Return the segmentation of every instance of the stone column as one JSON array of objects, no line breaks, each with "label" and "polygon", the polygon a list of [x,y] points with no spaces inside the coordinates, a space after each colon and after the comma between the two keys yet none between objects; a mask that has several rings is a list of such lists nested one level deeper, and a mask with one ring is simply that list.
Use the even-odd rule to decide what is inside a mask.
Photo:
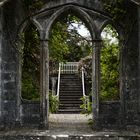
[{"label": "stone column", "polygon": [[48,40],[41,40],[41,51],[40,58],[41,56],[40,67],[40,128],[43,129],[48,129],[49,125],[48,126],[49,121],[48,123],[49,111],[49,53],[48,44]]},{"label": "stone column", "polygon": [[100,85],[100,52],[101,44],[101,40],[93,40],[92,58],[92,99],[93,115],[93,128],[95,129],[99,129],[99,101]]},{"label": "stone column", "polygon": [[[140,90],[140,7],[138,7],[138,40],[139,54],[139,92]],[[139,109],[139,113],[140,111],[140,93],[139,95],[139,99],[138,104],[139,102],[139,108],[138,106]]]},{"label": "stone column", "polygon": [[[2,8],[0,8],[0,120],[2,123],[2,75],[1,77],[2,73]],[[1,124],[0,126],[1,128]]]},{"label": "stone column", "polygon": [[52,95],[56,95],[56,84],[57,78],[56,77],[52,77],[51,79],[52,83]]}]

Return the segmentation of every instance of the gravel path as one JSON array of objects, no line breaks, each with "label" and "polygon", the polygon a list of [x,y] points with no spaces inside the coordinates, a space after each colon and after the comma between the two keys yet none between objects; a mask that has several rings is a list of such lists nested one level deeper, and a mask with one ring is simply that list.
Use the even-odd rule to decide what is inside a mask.
[{"label": "gravel path", "polygon": [[49,121],[50,127],[50,131],[51,131],[55,132],[54,131],[59,133],[60,131],[64,133],[62,134],[84,134],[82,133],[86,134],[89,134],[93,132],[93,131],[88,123],[88,120],[92,118],[91,116],[87,116],[83,114],[50,114]]}]

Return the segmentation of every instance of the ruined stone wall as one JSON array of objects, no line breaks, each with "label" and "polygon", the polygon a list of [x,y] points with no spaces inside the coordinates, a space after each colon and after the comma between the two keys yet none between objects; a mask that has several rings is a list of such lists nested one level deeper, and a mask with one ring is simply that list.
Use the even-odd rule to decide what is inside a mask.
[{"label": "ruined stone wall", "polygon": [[2,8],[0,8],[0,120],[2,123],[2,97],[1,99],[2,95],[2,24],[3,20],[2,17],[3,19],[2,14]]},{"label": "ruined stone wall", "polygon": [[79,0],[81,1],[77,0],[44,0],[46,3],[47,4],[43,7],[48,8],[55,7],[69,4],[73,4],[81,6],[82,5],[84,7],[90,8],[101,12],[102,10],[103,12],[103,6],[102,1],[98,0]]},{"label": "ruined stone wall", "polygon": [[16,0],[14,0],[7,2],[2,8],[2,14],[3,20],[2,18],[3,24],[2,22],[2,27],[1,56],[1,76],[2,74],[1,81],[1,94],[0,98],[1,102],[1,120],[2,120],[0,124],[1,126],[12,127],[19,121],[19,101],[18,99],[20,94],[19,93],[19,75],[18,71],[19,67],[19,63],[18,52],[16,48],[16,44],[17,32],[20,24],[24,17],[24,13],[23,15],[21,4],[20,1]]},{"label": "ruined stone wall", "polygon": [[36,127],[38,128],[40,124],[40,103],[36,101],[22,101],[21,112],[21,116],[20,114],[21,118],[21,126],[25,127],[29,126],[27,127]]},{"label": "ruined stone wall", "polygon": [[[21,102],[20,93],[20,67],[20,62],[18,52],[16,47],[16,43],[17,34],[25,17],[23,6],[19,0],[14,0],[7,2],[4,6],[0,8],[0,123],[0,127],[13,127],[19,123],[28,125],[32,124],[34,125],[39,124],[40,107],[39,103],[27,102]],[[137,6],[131,4],[126,6],[129,8],[126,18],[121,22],[120,30],[121,34],[121,43],[123,44],[121,50],[121,74],[120,79],[121,83],[121,87],[120,91],[121,95],[121,102],[104,103],[100,104],[100,112],[101,126],[111,128],[112,125],[119,128],[118,124],[123,124],[124,126],[131,125],[140,125],[140,85],[139,87],[140,79],[140,54],[139,56],[140,48],[140,32],[140,18],[138,21],[138,15]],[[50,0],[46,0],[47,3],[45,8],[51,8],[54,6],[59,6],[70,3],[74,3],[78,5],[82,5],[95,10],[102,12],[102,4],[98,1],[89,0],[85,1],[73,0],[56,0],[52,1]],[[97,22],[95,21],[97,24],[100,20]],[[140,16],[140,9],[139,14]]]},{"label": "ruined stone wall", "polygon": [[139,48],[139,81],[138,88],[139,86],[138,97],[138,104],[139,102],[138,106],[138,110],[139,122],[139,127],[140,125],[140,6],[138,9],[138,23],[139,29],[138,27],[139,31],[139,34],[138,39],[139,37],[138,41],[139,39],[139,46],[138,44]]},{"label": "ruined stone wall", "polygon": [[120,108],[121,110],[120,102],[118,101],[107,101],[109,102],[104,102],[100,103],[100,107],[99,109],[100,113],[99,122],[100,122],[99,124],[101,129],[107,128],[108,129],[116,129],[121,128],[121,112]]},{"label": "ruined stone wall", "polygon": [[139,33],[138,26],[138,16],[137,7],[131,3],[129,6],[129,4],[127,5],[128,7],[127,15],[123,22],[124,26],[123,33],[123,37],[122,56],[122,74],[121,74],[122,86],[121,90],[122,96],[121,94],[122,100],[122,111],[124,116],[123,121],[125,124],[123,125],[139,125],[139,119],[140,117],[138,113],[139,103],[138,97],[139,95],[139,84],[138,86],[139,80],[139,41],[138,37]]}]

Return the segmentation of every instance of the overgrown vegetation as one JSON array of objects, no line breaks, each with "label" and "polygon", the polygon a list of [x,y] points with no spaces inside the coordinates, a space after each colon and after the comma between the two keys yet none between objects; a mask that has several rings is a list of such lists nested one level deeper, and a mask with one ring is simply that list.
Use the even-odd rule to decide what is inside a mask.
[{"label": "overgrown vegetation", "polygon": [[[91,67],[91,40],[89,36],[86,37],[79,34],[78,29],[80,26],[85,25],[79,18],[71,14],[69,14],[61,19],[55,23],[50,34],[50,40],[49,44],[50,54],[50,64],[55,64],[59,62],[74,61],[80,61],[81,66],[84,66],[86,74],[85,75],[87,79],[87,90],[86,90],[89,96],[91,92],[91,74],[92,76]],[[39,35],[37,30],[32,23],[26,30],[24,34],[24,43],[23,52],[22,59],[23,57],[22,68],[22,97],[29,100],[38,100],[40,95],[39,96],[40,74],[40,48]],[[103,42],[104,46],[101,50],[101,91],[100,98],[102,101],[111,100],[118,100],[119,98],[119,45],[114,42],[110,43],[110,37],[104,35],[104,40]],[[122,19],[125,15],[124,0],[116,0],[112,2],[105,1],[105,10],[110,13],[114,20]],[[31,0],[24,0],[25,7],[27,8],[29,15],[34,13],[34,12],[42,7],[44,1],[38,0],[35,3]],[[56,112],[58,103],[56,96],[52,96],[50,93],[50,108],[51,112]],[[118,36],[115,31],[110,25],[103,31],[111,35],[108,36],[117,37]],[[91,110],[91,108],[88,108],[88,114]],[[81,107],[85,108],[85,104]],[[83,97],[83,103],[85,100]],[[77,26],[75,26],[75,22]]]},{"label": "overgrown vegetation", "polygon": [[23,41],[24,45],[22,49],[22,83],[22,96],[24,99],[31,100],[39,100],[40,94],[39,96],[40,84],[40,70],[39,72],[40,66],[40,49],[39,34],[36,28],[33,24],[30,24],[30,25],[23,34]]},{"label": "overgrown vegetation", "polygon": [[[102,33],[103,45],[103,46],[101,49],[100,63],[101,71],[101,81],[100,86],[101,84],[100,95],[100,101],[110,101],[119,100],[120,96],[119,91],[119,74],[120,68],[119,70],[120,58],[120,49],[118,37],[118,34],[114,28],[110,25],[109,25],[105,27]],[[82,110],[83,108],[83,113],[86,113],[87,115],[92,113],[92,109],[91,90],[91,81],[92,67],[91,69],[92,63],[92,57],[90,56],[85,58],[80,61],[80,67],[83,66],[84,66],[85,71],[87,71],[86,74],[87,79],[88,77],[88,82],[87,82],[89,90],[88,88],[88,92],[89,98],[88,100],[86,96],[81,99],[83,103],[83,105],[81,105]]]},{"label": "overgrown vegetation", "polygon": [[[120,47],[118,43],[117,36],[118,36],[116,31],[110,26],[107,26],[104,30],[103,44],[104,46],[101,50],[101,56],[100,60],[101,68],[101,90],[100,99],[104,101],[119,100],[119,66],[120,61],[119,59]],[[114,39],[114,43],[113,41]]]},{"label": "overgrown vegetation", "polygon": [[57,96],[53,95],[52,94],[50,90],[49,97],[49,109],[50,113],[57,113],[59,106],[60,102],[59,104],[59,100]]},{"label": "overgrown vegetation", "polygon": [[111,15],[112,20],[114,20],[114,22],[118,22],[122,20],[126,15],[127,9],[126,4],[127,6],[127,0],[112,0],[114,1],[110,0],[102,0],[104,4],[104,9],[108,14],[109,12],[110,17]]},{"label": "overgrown vegetation", "polygon": [[89,96],[85,96],[81,98],[83,104],[79,107],[82,109],[81,113],[83,114],[87,114],[87,115],[91,114],[92,110],[92,103],[89,99]]}]

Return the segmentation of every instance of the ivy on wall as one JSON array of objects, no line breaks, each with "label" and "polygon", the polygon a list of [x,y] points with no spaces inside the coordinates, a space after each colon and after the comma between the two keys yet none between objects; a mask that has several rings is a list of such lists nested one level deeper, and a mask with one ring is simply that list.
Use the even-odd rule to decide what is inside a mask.
[{"label": "ivy on wall", "polygon": [[101,0],[103,1],[104,9],[108,14],[109,12],[109,14],[115,22],[117,22],[124,18],[126,14],[127,10],[126,4],[126,0],[112,0],[114,1],[110,0]]}]

